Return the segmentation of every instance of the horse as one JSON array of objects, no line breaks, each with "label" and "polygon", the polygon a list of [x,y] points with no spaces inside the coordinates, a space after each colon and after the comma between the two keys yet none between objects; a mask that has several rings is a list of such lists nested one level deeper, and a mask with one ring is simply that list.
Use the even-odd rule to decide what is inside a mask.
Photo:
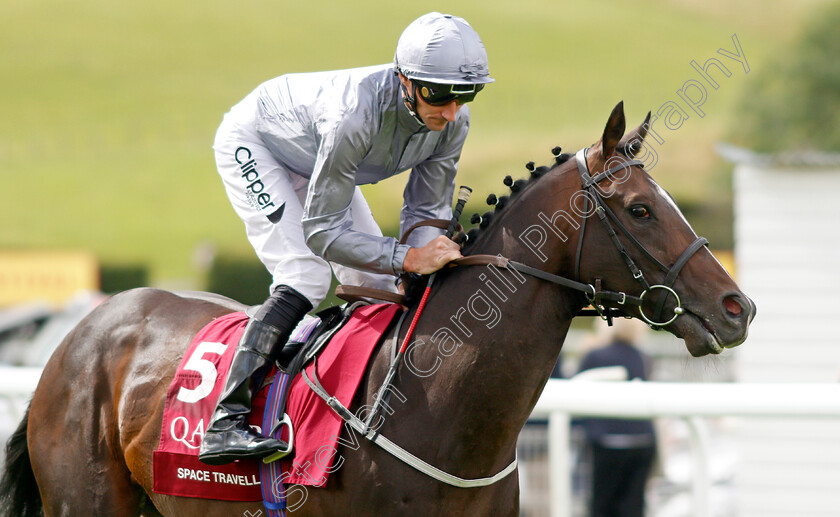
[{"label": "horse", "polygon": [[[514,191],[486,215],[463,249],[465,256],[503,256],[495,265],[449,267],[441,270],[430,290],[394,386],[402,396],[392,400],[380,433],[435,467],[463,478],[483,478],[501,471],[514,462],[518,437],[554,367],[573,318],[590,304],[608,317],[617,309],[681,337],[692,357],[719,353],[744,342],[756,308],[691,228],[672,199],[635,160],[647,134],[650,118],[626,135],[623,102],[610,113],[601,140],[573,156],[558,153],[555,165],[534,169],[531,179],[509,182]],[[217,295],[180,294],[142,287],[118,294],[105,301],[68,334],[47,364],[23,421],[8,443],[3,487],[6,515],[31,516],[255,516],[262,515],[263,504],[185,498],[153,493],[152,454],[158,444],[165,392],[190,339],[210,320],[246,307]],[[351,448],[347,439],[337,451],[343,461],[322,488],[295,491],[297,484],[286,488],[296,516],[427,515],[519,515],[518,477],[514,473],[484,487],[462,488],[433,479],[363,438]],[[388,335],[380,341],[349,410],[372,404],[387,372],[397,337]],[[407,308],[412,319],[420,304]]]}]

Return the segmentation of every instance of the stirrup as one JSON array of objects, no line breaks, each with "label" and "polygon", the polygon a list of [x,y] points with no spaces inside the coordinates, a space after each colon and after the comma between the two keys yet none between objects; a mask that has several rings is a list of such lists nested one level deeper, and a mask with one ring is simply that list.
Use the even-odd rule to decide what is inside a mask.
[{"label": "stirrup", "polygon": [[[283,418],[277,421],[272,428],[268,436],[274,435],[276,431],[284,426],[288,427],[289,435],[286,448],[277,451],[263,458],[262,460],[265,465],[281,459],[292,452],[294,445],[294,429],[290,418],[287,413],[284,413]],[[282,444],[284,440],[278,439]]]}]

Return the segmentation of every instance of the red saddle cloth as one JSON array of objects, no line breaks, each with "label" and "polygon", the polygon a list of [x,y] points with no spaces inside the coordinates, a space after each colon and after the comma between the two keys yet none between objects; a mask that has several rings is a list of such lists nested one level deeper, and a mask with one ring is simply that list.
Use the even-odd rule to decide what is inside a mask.
[{"label": "red saddle cloth", "polygon": [[[161,494],[235,501],[262,501],[258,460],[242,460],[219,466],[206,465],[197,459],[200,442],[217,403],[235,350],[248,319],[243,312],[227,314],[211,322],[194,337],[181,362],[167,392],[159,446],[153,455],[154,491]],[[326,447],[337,447],[343,421],[298,377],[292,381],[286,411],[293,423],[295,432],[294,455],[291,460],[283,462],[283,483],[290,484],[323,485],[335,461],[335,453],[327,457],[323,452]],[[318,357],[318,375],[324,387],[345,405],[349,407],[377,343],[390,324],[399,308],[397,304],[378,304],[360,307],[337,333]],[[255,396],[249,423],[259,428],[266,402],[267,387]],[[306,368],[311,377],[312,365]]]}]

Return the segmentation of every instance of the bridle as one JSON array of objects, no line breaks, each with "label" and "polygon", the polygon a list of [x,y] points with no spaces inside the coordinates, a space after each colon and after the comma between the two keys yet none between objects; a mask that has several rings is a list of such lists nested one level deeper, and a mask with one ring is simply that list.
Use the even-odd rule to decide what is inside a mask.
[{"label": "bridle", "polygon": [[[643,167],[645,163],[634,159],[624,161],[592,177],[586,158],[588,148],[583,148],[576,153],[575,158],[583,190],[587,195],[582,196],[584,200],[583,214],[575,260],[574,272],[575,280],[579,282],[582,250],[591,200],[594,206],[593,211],[604,225],[610,238],[622,257],[632,275],[643,287],[643,292],[632,301],[637,303],[640,317],[652,327],[663,327],[668,325],[684,312],[680,299],[673,286],[679,274],[688,261],[695,253],[708,244],[707,238],[699,237],[688,246],[670,268],[662,263],[645,248],[621,222],[614,212],[607,206],[600,191],[596,186],[601,180],[612,177],[620,170],[635,166]],[[653,263],[666,274],[662,284],[650,285],[641,270],[632,259],[615,231],[614,225]],[[642,307],[646,294],[658,289],[665,291],[665,296],[661,297],[654,307],[654,313],[650,316],[646,315]],[[673,316],[664,321],[660,320],[669,293],[676,301],[676,306],[673,310]],[[585,291],[588,300],[602,316],[606,309],[598,299],[597,292],[593,289],[595,294],[591,296]],[[617,304],[625,304],[630,297],[625,297]]]},{"label": "bridle", "polygon": [[[618,315],[629,315],[622,308],[629,306],[637,306],[640,317],[651,327],[658,330],[670,324],[680,315],[684,313],[680,298],[673,286],[680,272],[694,254],[709,243],[706,238],[698,237],[682,253],[671,267],[666,266],[648,251],[621,222],[617,216],[605,203],[602,195],[596,186],[598,182],[611,177],[620,170],[635,166],[643,167],[643,162],[633,159],[626,160],[592,177],[586,159],[587,147],[577,152],[575,157],[581,180],[584,202],[579,238],[575,256],[574,279],[564,277],[510,259],[501,255],[468,255],[452,261],[451,266],[465,266],[488,265],[512,270],[581,292],[598,315],[609,322],[615,312],[605,305],[609,303],[619,306]],[[587,220],[593,213],[597,215],[635,280],[639,282],[643,289],[640,295],[636,296],[625,293],[602,289],[600,279],[596,278],[593,284],[580,282],[580,268],[582,260],[582,250]],[[649,260],[666,274],[662,283],[651,285],[629,254],[618,236],[616,226]],[[346,300],[368,297],[406,304],[404,296],[369,288],[340,286],[344,290],[335,289],[338,295]],[[404,233],[400,242],[405,243],[412,231],[421,226],[432,226],[445,229],[452,223],[448,220],[436,219],[416,223]],[[642,308],[646,297],[654,290],[661,290],[666,292],[654,305],[653,314],[647,315]],[[660,321],[669,294],[677,301],[672,316]],[[590,200],[593,206],[590,214]]]},{"label": "bridle", "polygon": [[[490,265],[517,271],[559,285],[582,292],[587,300],[604,319],[610,322],[611,312],[604,302],[612,302],[621,306],[629,305],[638,306],[639,316],[653,328],[660,328],[668,325],[685,312],[673,285],[684,266],[695,253],[709,242],[700,236],[683,251],[672,267],[667,267],[655,257],[631,234],[605,202],[595,184],[623,169],[635,166],[642,167],[642,161],[628,159],[592,177],[586,159],[587,147],[575,153],[585,199],[582,221],[576,253],[573,280],[497,255],[469,255],[453,261],[453,265],[463,266],[478,265]],[[501,471],[490,477],[475,479],[464,479],[445,472],[429,464],[382,436],[371,426],[389,392],[394,377],[390,374],[402,363],[403,350],[397,353],[396,345],[402,324],[409,311],[405,311],[396,328],[390,370],[377,395],[375,404],[366,422],[361,421],[322,387],[313,369],[313,380],[303,375],[305,382],[319,396],[351,427],[407,464],[429,476],[447,484],[463,488],[488,486],[504,478],[516,469],[516,458]],[[633,276],[644,287],[640,296],[600,289],[600,279],[596,279],[595,285],[583,283],[579,281],[582,250],[590,198],[596,213]],[[641,252],[666,274],[662,284],[650,285],[621,242],[614,226],[618,228]],[[646,295],[657,288],[667,293],[657,302],[652,316],[647,316],[641,307]],[[452,220],[431,220],[418,223],[407,230],[401,239],[403,243],[414,229],[420,226],[433,226],[444,229],[451,226]],[[665,321],[659,321],[669,293],[677,300],[672,316]],[[425,304],[428,289],[415,314],[415,322]],[[388,300],[392,292],[373,297]],[[372,296],[369,288],[366,292],[358,291],[361,295]],[[405,338],[406,344],[414,325],[414,321]],[[453,220],[457,222],[460,208]]]},{"label": "bridle", "polygon": [[[582,292],[597,314],[610,323],[613,312],[605,305],[610,302],[620,307],[637,306],[640,317],[651,327],[658,330],[670,324],[680,315],[684,313],[680,298],[673,286],[680,272],[694,254],[709,243],[706,238],[698,237],[686,248],[671,267],[665,265],[648,251],[621,222],[618,217],[607,205],[597,186],[598,182],[613,177],[618,171],[636,166],[643,167],[644,163],[634,159],[627,159],[592,177],[586,159],[588,147],[576,152],[575,158],[581,181],[584,203],[579,238],[575,256],[574,279],[559,276],[499,255],[471,255],[452,261],[458,265],[482,265],[491,264],[498,267],[514,270],[543,280]],[[640,283],[643,289],[640,295],[634,296],[626,293],[602,289],[600,279],[596,278],[594,284],[580,282],[580,268],[587,220],[593,213],[598,215],[616,249],[620,254],[634,279]],[[651,285],[627,251],[616,231],[616,227],[654,264],[666,274],[662,283]],[[654,305],[653,314],[649,315],[644,312],[643,304],[646,297],[654,290],[661,290],[666,292]],[[677,301],[671,316],[664,320],[662,314],[669,294]]]}]

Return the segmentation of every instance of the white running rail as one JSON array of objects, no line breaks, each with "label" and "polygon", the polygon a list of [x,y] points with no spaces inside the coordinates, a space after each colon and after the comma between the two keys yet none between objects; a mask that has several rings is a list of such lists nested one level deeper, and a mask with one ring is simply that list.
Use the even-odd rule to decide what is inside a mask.
[{"label": "white running rail", "polygon": [[2,404],[0,408],[0,419],[4,420],[6,425],[16,428],[35,389],[40,378],[42,369],[38,367],[22,367],[0,366],[0,400]]},{"label": "white running rail", "polygon": [[[551,517],[571,517],[571,461],[569,455],[570,421],[572,416],[639,418],[671,417],[684,419],[692,431],[692,441],[695,469],[693,492],[695,517],[710,517],[709,506],[708,439],[704,418],[732,416],[751,418],[840,419],[840,384],[814,383],[778,384],[756,383],[673,383],[651,382],[603,382],[620,379],[621,375],[606,370],[588,379],[584,377],[576,380],[549,380],[531,416],[549,421],[548,435]],[[13,430],[21,418],[41,375],[41,368],[0,366],[0,418]]]},{"label": "white running rail", "polygon": [[639,418],[675,417],[685,419],[692,431],[692,446],[695,468],[693,491],[694,517],[709,517],[708,440],[704,418],[730,416],[748,418],[840,419],[840,384],[698,383],[626,382],[594,382],[582,380],[552,380],[548,382],[532,414],[532,418],[548,419],[549,469],[549,485],[552,517],[571,517],[571,488],[569,446],[569,427],[571,416]]}]

